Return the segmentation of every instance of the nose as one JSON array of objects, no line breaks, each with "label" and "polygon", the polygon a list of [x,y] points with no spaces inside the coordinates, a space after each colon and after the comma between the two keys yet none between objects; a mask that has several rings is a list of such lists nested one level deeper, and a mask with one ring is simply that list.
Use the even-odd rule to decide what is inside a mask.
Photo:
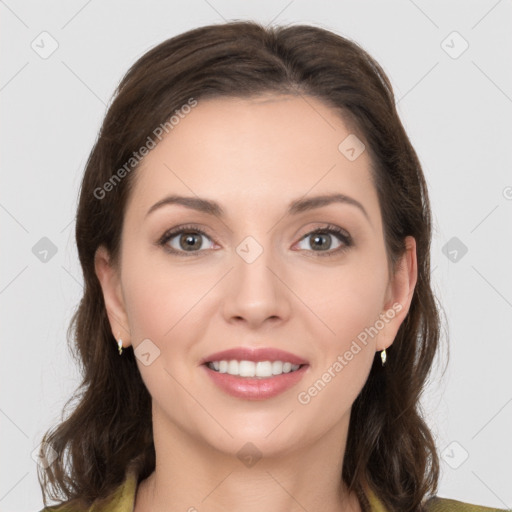
[{"label": "nose", "polygon": [[[291,299],[293,294],[286,282],[285,272],[272,256],[269,250],[262,250],[253,242],[246,245],[241,244],[234,256],[234,267],[226,280],[223,309],[225,320],[230,323],[245,323],[249,329],[257,329],[266,323],[273,323],[286,322],[289,318],[291,310]],[[259,254],[253,261],[255,249]],[[246,256],[252,252],[251,257]]]}]

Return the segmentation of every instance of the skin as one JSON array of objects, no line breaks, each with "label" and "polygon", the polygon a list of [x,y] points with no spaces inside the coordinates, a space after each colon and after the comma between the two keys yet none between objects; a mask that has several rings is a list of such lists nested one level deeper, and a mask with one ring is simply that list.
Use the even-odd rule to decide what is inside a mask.
[{"label": "skin", "polygon": [[[119,269],[110,264],[108,252],[101,246],[95,255],[96,272],[102,287],[113,335],[135,350],[142,341],[149,338],[161,352],[147,367],[137,358],[138,368],[152,397],[156,471],[139,485],[134,511],[239,510],[250,511],[361,511],[357,498],[340,481],[352,404],[368,378],[375,352],[390,346],[409,308],[417,277],[415,240],[406,238],[407,249],[394,275],[389,274],[378,197],[370,176],[370,158],[367,150],[351,162],[338,149],[338,145],[352,132],[336,112],[313,97],[265,95],[250,99],[229,98],[202,100],[144,159],[126,209]],[[308,359],[310,366],[300,383],[275,398],[258,401],[233,398],[217,388],[199,366],[201,359],[211,353],[238,346],[277,347]],[[371,326],[396,303],[403,307],[358,353],[308,404],[300,404],[296,396],[317,381],[367,326]],[[217,200],[226,212],[224,220],[177,205],[167,205],[146,216],[150,207],[170,193]],[[336,203],[292,216],[284,213],[292,200],[335,192],[339,192],[361,202],[369,218],[353,205]],[[166,243],[186,255],[172,255],[156,243],[167,230],[182,224],[193,224],[208,234],[196,241],[200,256],[189,255],[178,235]],[[329,222],[349,232],[354,244],[342,252],[333,252],[345,243],[332,234],[315,249],[315,236],[305,235]],[[248,235],[261,245],[263,253],[250,265],[235,250]],[[263,457],[252,468],[242,464],[236,453],[249,441],[255,445]]]}]

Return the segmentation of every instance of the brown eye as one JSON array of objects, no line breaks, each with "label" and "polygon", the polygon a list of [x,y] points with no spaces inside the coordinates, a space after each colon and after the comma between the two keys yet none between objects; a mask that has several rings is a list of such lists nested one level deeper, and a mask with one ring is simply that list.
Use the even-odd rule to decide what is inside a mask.
[{"label": "brown eye", "polygon": [[177,241],[178,248],[187,251],[192,251],[197,249],[201,249],[202,243],[202,237],[203,235],[195,233],[185,233],[178,236]]}]

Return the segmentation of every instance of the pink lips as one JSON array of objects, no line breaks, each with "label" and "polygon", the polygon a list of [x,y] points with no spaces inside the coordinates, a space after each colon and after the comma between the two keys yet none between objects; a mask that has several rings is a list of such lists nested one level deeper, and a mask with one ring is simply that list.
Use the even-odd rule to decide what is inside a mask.
[{"label": "pink lips", "polygon": [[[246,347],[239,347],[215,353],[208,356],[201,361],[201,367],[220,390],[234,397],[249,400],[265,400],[276,396],[296,385],[309,369],[309,364],[306,360],[288,352],[272,348],[262,348],[254,349]],[[265,361],[276,361],[289,362],[296,365],[301,365],[298,370],[269,377],[263,378],[242,377],[225,373],[221,373],[210,368],[207,363],[221,360],[243,360],[256,362]]]},{"label": "pink lips", "polygon": [[240,347],[214,353],[201,360],[201,365],[209,362],[225,360],[229,361],[232,360],[244,360],[256,362],[263,361],[278,361],[289,362],[293,364],[308,364],[308,362],[300,357],[288,352],[273,348],[259,348]]}]

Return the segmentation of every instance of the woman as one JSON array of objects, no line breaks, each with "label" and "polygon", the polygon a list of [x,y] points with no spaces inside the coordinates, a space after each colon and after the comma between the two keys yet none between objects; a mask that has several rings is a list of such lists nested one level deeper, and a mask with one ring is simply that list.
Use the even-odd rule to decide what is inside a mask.
[{"label": "woman", "polygon": [[370,511],[492,510],[435,497],[440,466],[433,438],[420,412],[419,399],[439,343],[440,320],[430,284],[430,207],[422,169],[396,112],[391,84],[378,64],[356,44],[323,29],[306,26],[267,29],[253,22],[234,22],[191,30],[150,50],[126,74],[109,109],[85,170],[77,216],[76,239],[85,282],[84,296],[72,322],[78,354],[84,369],[83,384],[74,413],[43,438],[41,458],[50,448],[60,455],[40,476],[44,497],[65,496],[67,510],[158,512],[166,510]]}]

